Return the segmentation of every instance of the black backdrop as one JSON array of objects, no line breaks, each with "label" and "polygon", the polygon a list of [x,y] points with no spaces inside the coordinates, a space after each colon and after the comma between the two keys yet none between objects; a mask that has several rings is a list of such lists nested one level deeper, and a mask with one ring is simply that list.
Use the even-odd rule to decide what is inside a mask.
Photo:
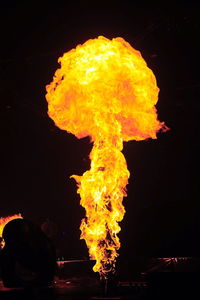
[{"label": "black backdrop", "polygon": [[45,98],[45,85],[51,81],[55,71],[59,66],[57,62],[58,57],[78,44],[101,35],[110,38],[121,36],[135,48],[139,50],[156,76],[160,90],[159,101],[157,105],[159,120],[164,121],[170,129],[167,133],[159,134],[158,139],[139,142],[132,141],[124,144],[124,152],[131,175],[128,187],[128,197],[124,199],[126,214],[122,222],[120,260],[129,260],[133,255],[156,256],[191,256],[199,254],[198,238],[200,233],[198,180],[199,182],[199,129],[199,57],[200,49],[198,41],[200,30],[199,18],[200,6],[193,1],[182,1],[182,4],[169,4],[162,7],[152,5],[147,7],[144,3],[138,4],[134,1],[77,1],[72,4],[54,3],[41,6],[39,2],[12,1],[2,4],[1,11],[0,106],[1,145],[0,152],[1,173],[0,206],[0,217],[20,212],[25,216],[40,224],[48,217],[58,225],[63,252],[67,258],[81,258],[88,255],[84,241],[79,240],[79,225],[85,211],[80,207],[75,182],[68,177],[73,174],[82,174],[89,166],[88,155],[92,146],[87,138],[81,140],[55,127],[52,120],[47,115],[47,104]]}]

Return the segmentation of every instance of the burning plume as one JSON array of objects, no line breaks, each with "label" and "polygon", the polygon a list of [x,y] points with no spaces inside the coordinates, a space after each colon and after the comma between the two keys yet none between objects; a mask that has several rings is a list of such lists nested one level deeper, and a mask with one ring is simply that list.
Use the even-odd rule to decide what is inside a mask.
[{"label": "burning plume", "polygon": [[78,185],[78,192],[81,197],[81,205],[86,209],[86,215],[81,224],[81,238],[85,239],[91,259],[97,260],[93,270],[100,273],[101,277],[106,278],[108,273],[114,271],[115,263],[120,243],[118,236],[120,229],[119,223],[123,218],[125,210],[122,204],[123,198],[126,194],[126,187],[128,183],[129,173],[125,159],[122,153],[123,141],[135,140],[139,141],[149,138],[155,139],[158,131],[166,128],[164,124],[158,121],[155,105],[157,103],[159,91],[154,74],[147,66],[139,51],[135,50],[122,38],[115,38],[111,40],[101,36],[96,39],[92,39],[64,54],[58,61],[62,67],[56,71],[53,81],[46,87],[47,91],[46,98],[48,102],[48,113],[58,127],[72,133],[78,138],[89,136],[94,145],[90,154],[91,164],[91,169],[87,171],[81,176],[73,175]]},{"label": "burning plume", "polygon": [[4,228],[7,223],[14,219],[21,218],[22,218],[21,214],[15,214],[15,215],[4,217],[0,217],[0,238],[2,237],[2,233]]}]

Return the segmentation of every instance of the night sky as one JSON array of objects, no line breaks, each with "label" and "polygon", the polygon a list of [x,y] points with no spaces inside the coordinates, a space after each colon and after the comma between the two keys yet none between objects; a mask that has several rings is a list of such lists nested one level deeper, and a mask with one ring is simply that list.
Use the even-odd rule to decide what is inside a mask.
[{"label": "night sky", "polygon": [[88,138],[78,140],[75,136],[57,128],[47,114],[47,104],[45,98],[45,86],[51,82],[55,71],[59,66],[57,60],[62,54],[89,39],[102,35],[108,38],[121,36],[135,48],[139,50],[156,77],[160,92],[157,107],[159,120],[164,121],[170,129],[167,133],[158,133],[158,139],[139,142],[131,141],[124,144],[124,152],[131,175],[128,186],[128,197],[124,198],[126,213],[121,225],[122,229],[120,237],[122,243],[119,260],[123,261],[134,256],[198,256],[200,252],[199,239],[200,231],[199,208],[199,127],[200,99],[199,66],[200,48],[199,44],[200,28],[199,18],[200,6],[194,1],[182,1],[182,4],[167,5],[163,7],[139,5],[132,1],[83,1],[71,1],[75,4],[58,4],[56,0],[53,7],[48,1],[46,6],[34,1],[10,1],[1,5],[1,13],[0,102],[0,121],[1,135],[0,160],[1,166],[0,217],[21,212],[25,218],[29,218],[40,224],[48,217],[57,224],[64,255],[68,258],[82,258],[88,254],[84,241],[79,240],[79,226],[85,210],[80,206],[75,181],[69,178],[72,174],[82,175],[89,167],[89,156],[92,146]]}]

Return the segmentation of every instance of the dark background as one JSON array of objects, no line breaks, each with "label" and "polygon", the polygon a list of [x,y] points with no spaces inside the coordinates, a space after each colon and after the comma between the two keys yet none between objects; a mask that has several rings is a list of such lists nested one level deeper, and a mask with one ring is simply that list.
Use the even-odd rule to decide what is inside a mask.
[{"label": "dark background", "polygon": [[0,217],[21,212],[24,217],[30,218],[40,224],[48,217],[58,225],[60,242],[63,254],[68,259],[82,258],[88,254],[84,241],[79,240],[79,226],[85,210],[79,205],[79,198],[74,180],[69,178],[72,174],[81,175],[89,166],[88,155],[92,147],[88,138],[79,140],[72,135],[57,128],[47,114],[47,104],[45,98],[45,86],[52,81],[55,70],[59,67],[57,60],[63,53],[91,38],[101,35],[110,38],[120,36],[141,52],[148,65],[154,72],[160,89],[159,100],[157,105],[159,120],[165,122],[171,131],[158,134],[158,139],[139,142],[131,141],[124,144],[124,152],[131,175],[128,187],[128,197],[124,199],[126,214],[121,224],[122,230],[120,234],[121,244],[119,262],[129,262],[133,256],[198,256],[200,252],[199,239],[200,232],[199,209],[199,118],[200,100],[199,66],[200,48],[199,44],[200,28],[199,18],[200,6],[194,1],[183,1],[179,4],[162,4],[164,7],[131,1],[76,1],[72,4],[19,1],[10,1],[1,4],[1,15],[0,99],[0,170],[1,174],[0,205]]}]

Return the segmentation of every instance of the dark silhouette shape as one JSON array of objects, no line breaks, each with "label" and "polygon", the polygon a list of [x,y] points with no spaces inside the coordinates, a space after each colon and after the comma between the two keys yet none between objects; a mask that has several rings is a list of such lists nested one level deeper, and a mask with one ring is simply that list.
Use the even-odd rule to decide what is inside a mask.
[{"label": "dark silhouette shape", "polygon": [[49,218],[45,218],[47,219],[41,224],[41,229],[47,236],[48,237],[52,240],[55,240],[58,234],[58,228],[55,222],[51,221]]},{"label": "dark silhouette shape", "polygon": [[0,261],[1,275],[5,287],[39,287],[51,285],[56,271],[56,257],[54,247],[49,239],[40,228],[30,220],[22,219],[15,219],[6,224],[2,235],[5,241],[5,245],[0,254]]},{"label": "dark silhouette shape", "polygon": [[40,227],[41,229],[45,234],[51,241],[52,242],[56,252],[56,256],[57,258],[62,256],[61,252],[62,254],[61,247],[62,249],[61,242],[61,235],[58,228],[57,224],[53,221],[48,218],[46,218],[43,223],[42,223]]}]

